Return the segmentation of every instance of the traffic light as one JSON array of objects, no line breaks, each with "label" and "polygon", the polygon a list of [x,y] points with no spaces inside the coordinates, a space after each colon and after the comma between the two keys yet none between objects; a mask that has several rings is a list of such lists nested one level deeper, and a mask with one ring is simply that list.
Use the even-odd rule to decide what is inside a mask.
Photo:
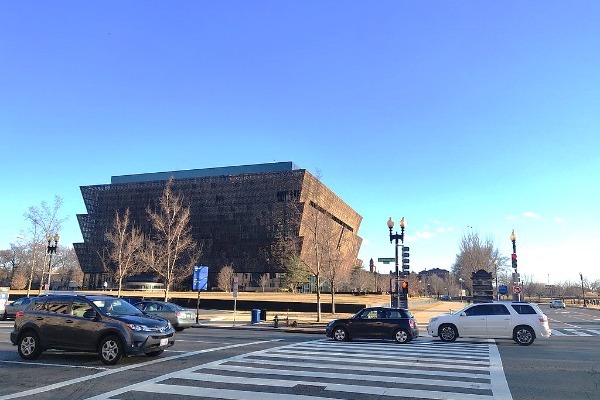
[{"label": "traffic light", "polygon": [[407,270],[410,268],[409,263],[409,247],[403,246],[402,251],[403,249],[402,256],[402,268],[403,270]]},{"label": "traffic light", "polygon": [[512,268],[516,270],[517,270],[517,255],[518,254],[514,253],[512,255]]},{"label": "traffic light", "polygon": [[401,287],[402,289],[402,293],[404,294],[408,294],[408,281],[402,281]]}]

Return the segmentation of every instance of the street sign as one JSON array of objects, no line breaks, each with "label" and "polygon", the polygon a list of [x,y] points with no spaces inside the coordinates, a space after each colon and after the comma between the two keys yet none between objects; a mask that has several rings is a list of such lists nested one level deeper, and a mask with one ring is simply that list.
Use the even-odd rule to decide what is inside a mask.
[{"label": "street sign", "polygon": [[521,287],[518,285],[514,285],[513,288],[513,292],[516,294],[520,294],[521,292]]},{"label": "street sign", "polygon": [[394,262],[395,262],[395,258],[378,258],[378,262],[383,262],[381,263],[388,264]]},{"label": "street sign", "polygon": [[200,296],[201,290],[207,290],[208,276],[208,266],[194,266],[193,275],[193,290],[197,290],[198,294],[197,300],[196,315],[196,323],[200,322],[199,321]]},{"label": "street sign", "polygon": [[193,291],[200,290],[207,290],[208,276],[208,267],[204,266],[194,266],[193,281]]},{"label": "street sign", "polygon": [[238,290],[238,276],[234,276],[233,279],[233,289],[232,287],[233,297],[236,298],[237,298]]},{"label": "street sign", "polygon": [[498,293],[502,295],[507,295],[508,293],[508,287],[505,285],[500,285],[498,288]]}]

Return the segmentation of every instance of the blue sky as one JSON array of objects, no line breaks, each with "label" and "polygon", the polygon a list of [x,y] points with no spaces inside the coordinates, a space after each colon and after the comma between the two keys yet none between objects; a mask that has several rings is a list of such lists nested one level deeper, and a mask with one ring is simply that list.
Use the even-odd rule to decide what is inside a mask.
[{"label": "blue sky", "polygon": [[[493,240],[504,255],[511,254],[510,232],[515,228],[521,275],[544,282],[577,281],[581,271],[588,280],[600,279],[599,259],[600,145],[600,2],[520,1],[516,2],[440,1],[252,1],[110,1],[2,2],[0,10],[0,116],[2,197],[0,211],[0,248],[6,248],[26,226],[22,216],[29,206],[63,197],[62,215],[68,217],[61,235],[63,244],[82,241],[75,214],[86,212],[78,186],[108,183],[113,175],[283,161],[292,161],[315,174],[320,170],[323,182],[363,216],[361,259],[394,257],[385,221],[406,217],[412,269],[451,268],[462,236],[471,229]],[[392,267],[378,264],[379,272]]]}]

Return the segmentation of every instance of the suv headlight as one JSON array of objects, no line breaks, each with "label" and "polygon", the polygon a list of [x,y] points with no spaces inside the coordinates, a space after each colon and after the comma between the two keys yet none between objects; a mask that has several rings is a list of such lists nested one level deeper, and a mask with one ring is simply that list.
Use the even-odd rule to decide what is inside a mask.
[{"label": "suv headlight", "polygon": [[129,327],[134,331],[139,331],[137,332],[144,331],[149,331],[153,330],[149,327],[144,325],[138,324],[128,324]]}]

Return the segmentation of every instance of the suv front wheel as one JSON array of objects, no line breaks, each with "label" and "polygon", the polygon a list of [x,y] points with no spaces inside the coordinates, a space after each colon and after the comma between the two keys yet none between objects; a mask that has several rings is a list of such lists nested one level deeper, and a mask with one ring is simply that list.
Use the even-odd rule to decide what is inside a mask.
[{"label": "suv front wheel", "polygon": [[438,335],[442,341],[447,342],[452,342],[456,340],[458,336],[458,334],[457,330],[455,326],[450,324],[445,324],[441,326],[440,326],[439,330]]},{"label": "suv front wheel", "polygon": [[30,330],[21,334],[17,342],[18,350],[19,355],[24,359],[28,360],[32,360],[38,358],[41,353],[40,341],[38,335],[34,331]]},{"label": "suv front wheel", "polygon": [[103,339],[100,344],[99,349],[99,353],[101,360],[104,364],[111,365],[115,365],[122,359],[123,355],[123,347],[119,338],[114,335],[110,335]]}]

